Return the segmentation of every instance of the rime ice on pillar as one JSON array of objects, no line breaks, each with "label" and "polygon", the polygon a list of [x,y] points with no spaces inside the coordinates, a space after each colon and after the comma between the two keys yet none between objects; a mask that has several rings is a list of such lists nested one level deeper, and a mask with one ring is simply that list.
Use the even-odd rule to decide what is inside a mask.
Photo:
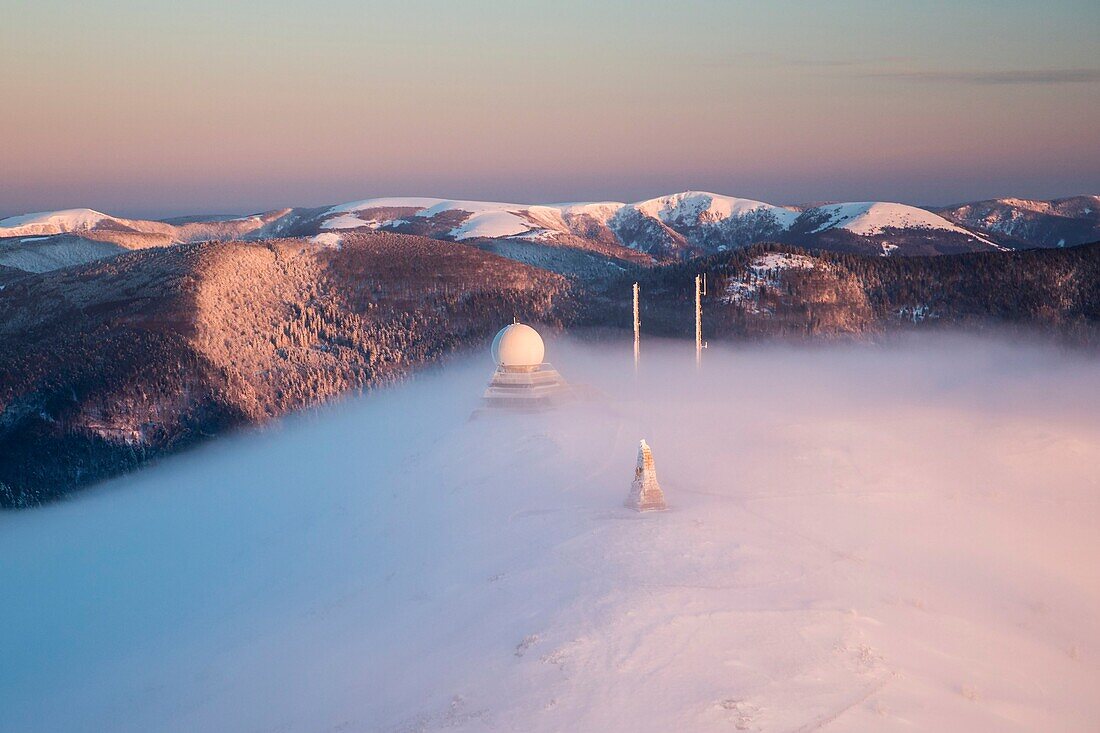
[{"label": "rime ice on pillar", "polygon": [[657,481],[655,466],[651,450],[643,438],[640,442],[635,474],[630,493],[625,505],[638,511],[664,511],[667,507],[663,493]]}]

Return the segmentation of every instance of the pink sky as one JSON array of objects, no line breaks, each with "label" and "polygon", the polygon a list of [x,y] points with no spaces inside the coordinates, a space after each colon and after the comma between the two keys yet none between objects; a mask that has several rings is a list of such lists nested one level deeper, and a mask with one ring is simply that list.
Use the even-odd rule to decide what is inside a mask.
[{"label": "pink sky", "polygon": [[873,198],[932,204],[1001,195],[1046,197],[1100,191],[1100,12],[1091,3],[1061,2],[1042,8],[1007,2],[991,17],[987,2],[955,4],[947,26],[939,2],[903,10],[850,0],[819,9],[798,4],[638,3],[631,14],[620,3],[543,5],[494,3],[312,4],[283,0],[255,13],[198,0],[165,9],[125,0],[94,0],[77,8],[48,2],[12,10],[0,31],[0,138],[4,143],[0,214],[79,205],[135,214],[257,210],[285,205],[316,205],[375,195],[425,195],[531,201],[640,198],[695,187],[782,203]]}]

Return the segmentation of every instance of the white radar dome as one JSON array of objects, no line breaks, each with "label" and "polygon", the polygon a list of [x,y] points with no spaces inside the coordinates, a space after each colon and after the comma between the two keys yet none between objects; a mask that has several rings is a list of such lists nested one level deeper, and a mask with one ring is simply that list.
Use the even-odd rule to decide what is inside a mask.
[{"label": "white radar dome", "polygon": [[543,361],[545,350],[543,340],[536,330],[527,325],[519,323],[513,323],[500,330],[493,340],[491,352],[495,364],[505,367],[532,367],[540,365]]}]

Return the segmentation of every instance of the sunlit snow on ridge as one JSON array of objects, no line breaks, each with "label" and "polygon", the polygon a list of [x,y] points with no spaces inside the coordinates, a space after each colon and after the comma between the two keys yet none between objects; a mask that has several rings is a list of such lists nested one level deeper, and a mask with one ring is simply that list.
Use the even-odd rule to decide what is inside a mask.
[{"label": "sunlit snow on ridge", "polygon": [[989,242],[963,228],[958,226],[935,214],[920,208],[895,203],[873,202],[853,202],[855,203],[831,204],[817,207],[816,211],[826,216],[825,220],[814,232],[819,232],[833,228],[840,228],[863,236],[880,234],[888,229],[899,228],[937,229],[959,233]]},{"label": "sunlit snow on ridge", "polygon": [[915,229],[938,230],[963,235],[993,246],[991,242],[929,211],[906,205],[886,202],[862,202],[829,204],[804,210],[702,191],[687,191],[629,204],[618,202],[580,202],[560,204],[524,204],[408,197],[366,199],[331,207],[326,214],[333,216],[321,226],[330,229],[366,226],[377,228],[396,224],[399,220],[386,218],[385,211],[413,209],[417,218],[431,219],[442,214],[466,213],[462,223],[450,230],[449,235],[455,239],[520,237],[541,239],[574,233],[570,219],[581,215],[607,227],[617,236],[620,225],[630,227],[631,219],[639,216],[670,225],[705,229],[739,222],[770,226],[775,233],[787,232],[802,216],[811,215],[819,222],[812,234],[838,228],[863,236],[874,236],[890,229]]},{"label": "sunlit snow on ridge", "polygon": [[638,211],[666,222],[683,222],[703,225],[733,217],[739,217],[751,214],[767,213],[775,217],[780,226],[787,228],[800,216],[800,211],[777,206],[750,199],[736,198],[707,192],[689,191],[648,200],[633,205]]},{"label": "sunlit snow on ridge", "polygon": [[32,213],[8,217],[0,220],[0,237],[10,237],[26,235],[49,235],[88,229],[105,220],[113,219],[109,215],[86,208]]},{"label": "sunlit snow on ridge", "polygon": [[[420,197],[378,197],[344,203],[288,220],[322,231],[365,228],[403,231],[456,240],[518,238],[549,242],[576,237],[609,240],[630,247],[646,247],[637,240],[639,229],[650,228],[659,241],[667,226],[694,243],[705,242],[707,247],[738,246],[798,231],[804,217],[811,219],[814,234],[839,228],[860,236],[875,236],[889,230],[934,230],[965,237],[992,248],[1000,248],[989,240],[924,209],[888,202],[864,202],[833,204],[803,209],[702,191],[686,191],[632,203],[608,201],[553,204],[530,204]],[[120,219],[87,208],[21,215],[0,220],[0,237],[51,235],[106,227],[191,241],[220,236],[270,236],[283,231],[277,222],[293,209],[205,222],[199,217],[187,224]],[[221,221],[250,223],[252,227],[218,228],[210,225]]]}]

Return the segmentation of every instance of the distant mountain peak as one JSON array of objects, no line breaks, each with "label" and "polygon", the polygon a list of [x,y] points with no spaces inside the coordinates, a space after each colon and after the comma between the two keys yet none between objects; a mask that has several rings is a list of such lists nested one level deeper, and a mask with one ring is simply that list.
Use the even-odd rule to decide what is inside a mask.
[{"label": "distant mountain peak", "polygon": [[978,232],[1008,246],[1053,247],[1071,246],[1100,240],[1100,195],[1082,195],[1050,200],[1037,200],[1009,197],[967,203],[935,211],[959,225]]},{"label": "distant mountain peak", "polygon": [[[33,234],[53,234],[92,228],[103,220],[115,218],[108,215],[89,208],[77,208],[73,209],[37,212],[0,219],[0,236],[17,236]],[[11,230],[10,234],[3,230]]]}]

